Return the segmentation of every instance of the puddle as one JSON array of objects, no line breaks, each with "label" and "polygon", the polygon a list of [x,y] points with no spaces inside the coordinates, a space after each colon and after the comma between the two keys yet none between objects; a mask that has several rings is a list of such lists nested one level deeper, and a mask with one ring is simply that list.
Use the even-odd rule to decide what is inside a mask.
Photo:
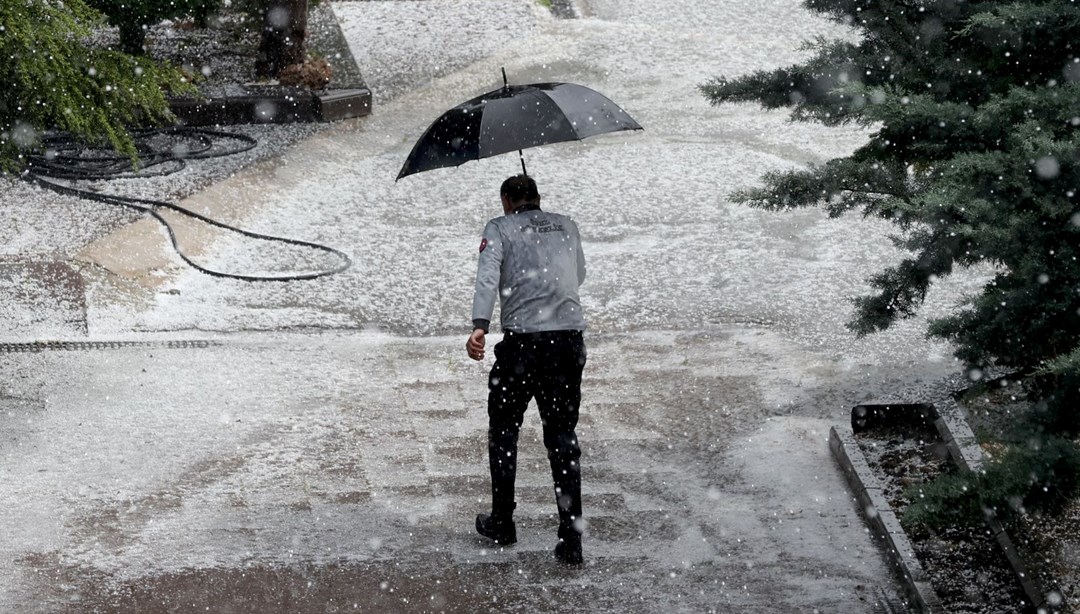
[{"label": "puddle", "polygon": [[494,600],[483,568],[442,566],[442,572],[427,569],[422,573],[410,574],[408,568],[393,562],[289,566],[272,566],[263,564],[242,568],[195,569],[140,578],[120,583],[99,574],[86,574],[79,585],[74,569],[47,576],[65,576],[66,582],[54,585],[53,611],[154,614],[167,612],[266,613],[278,612],[301,613],[372,612],[419,613],[504,611],[510,605],[501,599]]}]

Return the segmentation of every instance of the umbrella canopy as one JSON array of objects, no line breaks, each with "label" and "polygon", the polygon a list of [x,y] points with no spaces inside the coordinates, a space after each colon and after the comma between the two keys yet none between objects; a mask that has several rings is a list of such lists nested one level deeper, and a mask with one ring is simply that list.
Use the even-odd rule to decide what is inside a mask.
[{"label": "umbrella canopy", "polygon": [[437,168],[457,166],[469,161],[547,144],[577,140],[604,133],[625,130],[642,130],[641,126],[616,104],[595,90],[571,83],[539,83],[526,85],[508,85],[472,99],[445,112],[423,134],[406,160],[397,178]]}]

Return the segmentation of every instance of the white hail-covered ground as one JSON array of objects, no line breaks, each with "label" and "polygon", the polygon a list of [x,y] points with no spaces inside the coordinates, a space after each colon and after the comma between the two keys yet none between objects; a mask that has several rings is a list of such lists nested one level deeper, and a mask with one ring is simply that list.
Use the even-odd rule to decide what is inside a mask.
[{"label": "white hail-covered ground", "polygon": [[[529,0],[387,0],[331,4],[376,101],[372,116],[318,130],[249,128],[282,156],[238,170],[238,161],[195,163],[181,175],[146,183],[131,181],[101,188],[164,195],[215,180],[181,204],[210,210],[251,230],[333,245],[354,259],[349,271],[315,281],[255,284],[207,277],[182,265],[155,222],[18,185],[1,184],[3,234],[6,340],[69,339],[209,340],[218,345],[201,348],[155,346],[0,356],[5,397],[0,492],[10,518],[0,530],[0,608],[41,600],[40,611],[62,610],[69,599],[109,601],[84,586],[99,576],[117,600],[167,574],[180,586],[187,570],[341,564],[367,579],[396,578],[415,596],[462,611],[562,611],[567,599],[590,612],[723,611],[869,611],[893,583],[827,452],[826,434],[854,402],[873,395],[898,395],[956,370],[948,345],[923,339],[925,316],[868,339],[856,339],[843,328],[867,277],[897,259],[886,224],[853,216],[830,220],[817,210],[771,213],[732,203],[731,192],[758,183],[762,174],[844,156],[866,140],[864,130],[797,124],[748,104],[712,108],[696,88],[709,78],[783,66],[803,59],[802,40],[852,34],[805,12],[796,0],[578,1],[581,19],[558,20]],[[570,81],[593,87],[617,102],[646,129],[525,151],[546,208],[574,216],[582,230],[590,274],[581,292],[591,327],[583,425],[590,565],[575,575],[552,570],[549,490],[535,423],[523,435],[523,539],[515,550],[487,551],[470,535],[471,515],[486,502],[483,401],[486,365],[467,363],[463,352],[480,230],[498,212],[497,185],[520,168],[512,154],[393,181],[414,141],[442,110],[502,84],[502,67],[513,82]],[[326,264],[304,253],[178,225],[179,235],[206,266],[243,273]],[[24,262],[72,260],[87,281],[85,304],[71,304],[70,292],[18,292],[34,279]],[[933,290],[925,313],[940,313],[979,281],[961,273]],[[422,585],[434,576],[454,589]],[[88,262],[112,262],[111,274]]]}]

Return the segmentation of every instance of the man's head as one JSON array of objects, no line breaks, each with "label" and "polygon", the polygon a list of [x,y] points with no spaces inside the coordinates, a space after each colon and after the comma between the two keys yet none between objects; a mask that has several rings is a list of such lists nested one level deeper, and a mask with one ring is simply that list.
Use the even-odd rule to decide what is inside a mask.
[{"label": "man's head", "polygon": [[524,207],[533,205],[538,206],[540,202],[540,198],[535,181],[527,175],[515,175],[505,180],[502,184],[500,190],[500,195],[505,213],[510,213]]}]

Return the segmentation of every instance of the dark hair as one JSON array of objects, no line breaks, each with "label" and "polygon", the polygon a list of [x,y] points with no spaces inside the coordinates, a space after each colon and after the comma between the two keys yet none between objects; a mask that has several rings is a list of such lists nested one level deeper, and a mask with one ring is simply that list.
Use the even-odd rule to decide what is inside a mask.
[{"label": "dark hair", "polygon": [[539,195],[535,181],[530,177],[526,175],[515,175],[505,180],[502,184],[500,190],[500,195],[508,198],[512,204],[517,204],[525,202],[536,203],[539,201]]}]

